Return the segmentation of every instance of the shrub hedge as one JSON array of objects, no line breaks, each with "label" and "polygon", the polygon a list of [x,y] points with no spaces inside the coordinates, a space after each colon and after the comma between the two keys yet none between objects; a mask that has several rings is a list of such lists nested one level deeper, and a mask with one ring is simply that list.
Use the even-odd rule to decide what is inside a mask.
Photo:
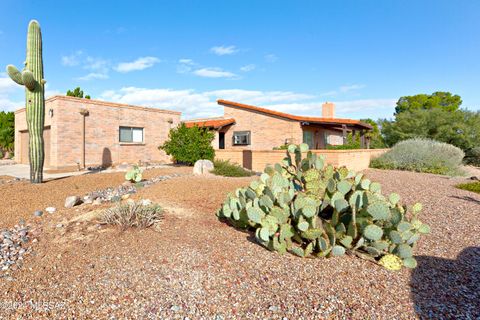
[{"label": "shrub hedge", "polygon": [[231,177],[247,177],[256,174],[251,171],[245,169],[237,164],[232,163],[227,160],[215,160],[214,163],[214,170],[211,171],[213,174],[222,176]]}]

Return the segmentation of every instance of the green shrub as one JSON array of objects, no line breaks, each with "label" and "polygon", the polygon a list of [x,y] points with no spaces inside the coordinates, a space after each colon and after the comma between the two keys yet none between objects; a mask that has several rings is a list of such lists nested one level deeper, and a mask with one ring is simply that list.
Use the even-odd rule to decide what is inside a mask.
[{"label": "green shrub", "polygon": [[395,270],[405,266],[413,269],[416,265],[412,249],[421,234],[429,232],[429,228],[416,217],[422,206],[416,203],[411,210],[411,218],[407,218],[407,207],[400,204],[400,196],[394,193],[386,197],[381,194],[381,185],[344,167],[336,168],[330,165],[324,166],[324,159],[310,152],[303,158],[303,154],[309,150],[305,143],[299,146],[291,145],[283,162],[272,167],[267,167],[259,180],[253,181],[248,187],[237,189],[234,194],[230,194],[216,215],[221,219],[227,221],[235,227],[254,230],[257,242],[269,249],[282,253],[289,252],[302,257],[320,257],[341,256],[347,252],[380,264],[389,269]]},{"label": "green shrub", "polygon": [[215,160],[214,163],[214,170],[211,171],[213,174],[222,176],[231,177],[246,177],[254,175],[255,173],[251,171],[245,169],[239,165],[237,164],[232,163],[227,160]]},{"label": "green shrub", "polygon": [[480,147],[476,147],[466,151],[464,161],[464,163],[469,165],[478,166],[480,167]]},{"label": "green shrub", "polygon": [[118,225],[124,230],[130,227],[146,228],[159,223],[163,215],[163,211],[159,205],[155,204],[143,205],[142,202],[135,203],[134,201],[128,201],[127,203],[118,205],[103,212],[100,218],[100,223]]},{"label": "green shrub", "polygon": [[455,186],[460,189],[469,191],[473,192],[478,193],[480,194],[480,182],[477,181],[477,182],[466,183],[457,185]]},{"label": "green shrub", "polygon": [[168,140],[158,149],[164,150],[167,154],[172,156],[175,162],[188,165],[194,165],[197,160],[204,159],[213,161],[215,153],[211,143],[215,136],[214,132],[209,131],[208,129],[202,128],[196,126],[187,128],[183,122],[179,127],[170,130],[169,136]]},{"label": "green shrub", "polygon": [[287,150],[288,146],[289,145],[286,144],[282,145],[278,147],[273,147],[273,150]]},{"label": "green shrub", "polygon": [[143,170],[139,168],[139,166],[138,165],[134,165],[133,168],[128,171],[125,175],[125,179],[128,181],[135,182],[139,182],[142,180],[142,176]]},{"label": "green shrub", "polygon": [[372,160],[370,166],[373,168],[402,170],[440,174],[444,174],[453,175],[461,173],[460,167],[464,154],[462,150],[452,145],[428,139],[409,139],[398,143],[390,150],[384,154]]}]

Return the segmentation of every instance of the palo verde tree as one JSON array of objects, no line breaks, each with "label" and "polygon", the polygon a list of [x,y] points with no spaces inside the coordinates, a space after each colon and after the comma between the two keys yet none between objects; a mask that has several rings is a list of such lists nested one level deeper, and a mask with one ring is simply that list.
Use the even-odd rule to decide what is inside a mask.
[{"label": "palo verde tree", "polygon": [[66,94],[66,96],[68,96],[80,98],[91,99],[90,95],[84,95],[83,89],[82,91],[80,87],[77,87],[73,90],[68,90]]},{"label": "palo verde tree", "polygon": [[39,24],[35,19],[29,22],[27,38],[27,49],[25,65],[21,73],[14,65],[7,65],[7,72],[11,79],[18,84],[25,86],[27,128],[29,132],[29,149],[30,171],[30,181],[33,183],[41,183],[43,179],[44,153],[44,142],[43,135],[45,115],[45,100],[44,95],[45,83],[43,71],[42,44],[41,30]]}]

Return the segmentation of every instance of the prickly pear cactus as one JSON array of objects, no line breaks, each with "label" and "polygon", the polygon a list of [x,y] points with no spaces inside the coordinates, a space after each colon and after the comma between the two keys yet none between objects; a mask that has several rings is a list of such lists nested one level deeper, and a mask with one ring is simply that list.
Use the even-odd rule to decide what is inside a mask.
[{"label": "prickly pear cactus", "polygon": [[375,262],[391,270],[398,270],[402,265],[411,268],[416,266],[412,248],[421,235],[429,232],[429,227],[421,222],[417,216],[421,209],[421,204],[414,205],[407,216],[407,207],[400,204],[400,197],[394,193],[386,197],[381,192],[381,185],[344,167],[338,168],[324,164],[324,159],[308,151],[308,145],[289,145],[287,156],[281,164],[266,168],[258,181],[254,181],[247,187],[238,189],[228,197],[217,213],[218,218],[227,221],[235,227],[254,230],[256,239],[262,245],[269,249],[283,253],[288,252],[303,257],[320,257],[341,256],[347,253]]},{"label": "prickly pear cactus", "polygon": [[138,167],[140,166],[136,165],[134,167],[125,174],[125,178],[127,181],[136,182],[138,183],[139,182],[142,180],[142,176],[143,170]]},{"label": "prickly pear cactus", "polygon": [[33,20],[29,24],[27,38],[27,55],[24,68],[21,73],[14,65],[8,65],[6,69],[8,74],[13,81],[20,85],[25,86],[26,100],[25,104],[26,110],[27,125],[29,132],[29,149],[30,171],[30,181],[33,183],[41,183],[43,179],[44,151],[44,141],[43,137],[45,105],[44,96],[44,88],[45,82],[43,72],[42,47],[42,40],[40,27],[37,21]]}]

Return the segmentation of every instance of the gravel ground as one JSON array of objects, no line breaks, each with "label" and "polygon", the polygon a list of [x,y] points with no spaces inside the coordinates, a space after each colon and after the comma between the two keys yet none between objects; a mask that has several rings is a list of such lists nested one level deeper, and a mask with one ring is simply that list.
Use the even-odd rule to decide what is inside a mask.
[{"label": "gravel ground", "polygon": [[[327,259],[303,259],[289,255],[280,256],[254,243],[250,234],[236,230],[218,221],[214,213],[228,192],[246,184],[254,178],[233,178],[184,176],[165,181],[141,190],[134,198],[148,198],[161,204],[166,212],[159,232],[153,229],[121,231],[115,227],[100,226],[90,222],[64,223],[69,219],[83,213],[88,207],[84,206],[37,218],[35,224],[43,231],[24,262],[24,266],[11,275],[10,281],[0,279],[0,315],[4,318],[58,318],[101,319],[105,318],[180,319],[382,319],[480,319],[480,240],[480,195],[457,189],[452,186],[466,179],[454,179],[433,175],[393,171],[367,170],[371,179],[382,183],[385,192],[397,191],[408,205],[422,201],[424,208],[421,218],[432,227],[432,233],[420,240],[415,251],[419,266],[414,271],[406,270],[391,272],[369,262],[349,256]],[[22,211],[10,209],[17,203],[35,202],[37,206],[59,205],[67,195],[82,194],[94,189],[121,183],[122,175],[104,175],[72,177],[45,188],[44,192],[55,193],[59,199],[49,194],[24,194],[14,193],[33,187],[20,183],[0,187],[0,191],[9,193],[0,210],[7,210],[2,224],[19,218]],[[30,221],[35,206],[30,206],[27,211]],[[11,199],[14,194],[23,199]]]}]

